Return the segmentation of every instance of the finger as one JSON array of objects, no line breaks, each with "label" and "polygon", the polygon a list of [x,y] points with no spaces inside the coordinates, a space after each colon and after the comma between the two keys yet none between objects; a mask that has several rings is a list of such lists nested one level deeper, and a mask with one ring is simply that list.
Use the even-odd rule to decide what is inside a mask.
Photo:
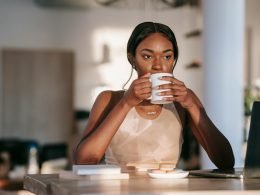
[{"label": "finger", "polygon": [[152,92],[151,88],[142,88],[144,89],[135,90],[135,93],[140,95],[141,94],[151,93]]},{"label": "finger", "polygon": [[165,96],[172,95],[173,97],[173,91],[172,90],[168,90],[166,91],[158,92],[157,95],[161,96]]},{"label": "finger", "polygon": [[175,78],[176,77],[163,76],[163,77],[159,79],[164,80],[165,80],[175,84],[184,85],[185,85],[184,82],[181,81]]},{"label": "finger", "polygon": [[151,93],[142,93],[144,94],[139,94],[135,96],[140,100],[149,99],[147,98],[151,97]]},{"label": "finger", "polygon": [[180,103],[184,102],[185,99],[182,95],[182,97],[164,97],[163,100],[175,102],[179,102]]},{"label": "finger", "polygon": [[164,97],[163,100],[174,102],[175,101],[175,97]]},{"label": "finger", "polygon": [[181,103],[185,101],[185,97],[181,96],[179,97],[174,97],[175,101]]},{"label": "finger", "polygon": [[187,95],[187,91],[185,90],[186,91],[176,90],[168,90],[166,91],[165,91],[157,93],[159,96],[165,96],[169,95],[176,96],[186,96]]},{"label": "finger", "polygon": [[175,92],[174,94],[173,92],[173,97],[178,98],[182,97],[185,98],[187,97],[187,93],[185,92]]},{"label": "finger", "polygon": [[139,78],[133,81],[134,84],[137,84],[145,82],[150,83],[151,83],[149,79],[149,77],[143,77]]},{"label": "finger", "polygon": [[143,94],[139,96],[139,100],[140,99],[144,100],[149,98],[150,96],[151,98],[151,93],[146,93],[148,94]]},{"label": "finger", "polygon": [[175,84],[169,83],[171,84],[164,84],[157,87],[156,89],[166,89],[181,90],[186,90],[186,87],[183,85]]},{"label": "finger", "polygon": [[185,86],[184,82],[183,82],[179,80],[174,77],[173,77],[172,81],[173,80],[172,82],[175,84],[184,85]]},{"label": "finger", "polygon": [[134,85],[134,89],[137,90],[141,90],[146,88],[150,88],[151,90],[151,83],[149,82],[142,82],[144,83],[139,83]]},{"label": "finger", "polygon": [[152,73],[147,73],[143,75],[139,78],[147,78],[148,77],[149,78],[151,74]]},{"label": "finger", "polygon": [[160,80],[164,80],[172,82],[172,81],[174,77],[172,76],[163,76],[158,79]]}]

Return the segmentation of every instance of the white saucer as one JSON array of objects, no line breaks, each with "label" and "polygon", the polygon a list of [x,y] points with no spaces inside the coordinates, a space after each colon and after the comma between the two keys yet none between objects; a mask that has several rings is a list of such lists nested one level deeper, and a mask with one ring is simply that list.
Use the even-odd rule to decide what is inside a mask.
[{"label": "white saucer", "polygon": [[173,170],[175,171],[162,173],[158,172],[153,172],[153,170],[149,170],[147,171],[148,175],[152,178],[159,179],[178,179],[187,177],[189,173],[188,171],[185,171],[178,169]]}]

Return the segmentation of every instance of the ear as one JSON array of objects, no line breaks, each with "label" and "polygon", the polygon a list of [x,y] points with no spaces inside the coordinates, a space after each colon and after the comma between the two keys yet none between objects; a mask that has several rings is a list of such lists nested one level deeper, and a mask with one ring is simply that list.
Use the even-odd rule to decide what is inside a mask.
[{"label": "ear", "polygon": [[135,60],[134,56],[130,53],[128,53],[127,56],[128,60],[134,69],[135,69]]}]

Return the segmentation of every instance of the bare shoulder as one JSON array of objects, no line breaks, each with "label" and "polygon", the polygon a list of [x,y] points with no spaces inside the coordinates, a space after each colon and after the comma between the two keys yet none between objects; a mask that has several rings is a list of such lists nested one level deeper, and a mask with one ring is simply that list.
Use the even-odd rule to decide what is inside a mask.
[{"label": "bare shoulder", "polygon": [[107,90],[100,93],[97,97],[93,106],[91,110],[90,116],[88,122],[87,128],[85,129],[84,134],[87,134],[98,126],[105,118],[109,113],[121,99],[123,97],[124,93],[124,91],[111,91]]},{"label": "bare shoulder", "polygon": [[113,91],[107,90],[102,92],[97,96],[97,97],[91,110],[90,119],[98,117],[98,118],[102,116],[100,115],[107,115],[112,109],[121,99],[124,93],[123,91]]},{"label": "bare shoulder", "polygon": [[95,102],[95,104],[99,104],[104,105],[110,104],[114,105],[120,101],[124,94],[124,91],[123,90],[117,91],[106,90],[106,91],[101,92],[98,96]]}]

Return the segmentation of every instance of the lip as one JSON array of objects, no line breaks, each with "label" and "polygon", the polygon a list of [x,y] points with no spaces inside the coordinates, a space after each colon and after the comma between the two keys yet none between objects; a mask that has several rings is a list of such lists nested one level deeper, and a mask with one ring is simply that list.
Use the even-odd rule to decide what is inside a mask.
[{"label": "lip", "polygon": [[167,72],[157,71],[151,71],[150,74],[161,73],[169,73],[171,72]]}]

